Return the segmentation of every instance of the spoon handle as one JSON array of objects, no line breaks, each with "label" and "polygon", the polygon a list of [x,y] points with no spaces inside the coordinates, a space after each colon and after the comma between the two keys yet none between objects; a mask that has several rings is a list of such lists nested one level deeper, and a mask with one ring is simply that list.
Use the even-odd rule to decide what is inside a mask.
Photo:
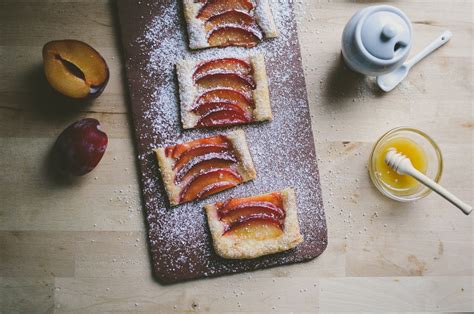
[{"label": "spoon handle", "polygon": [[464,214],[469,215],[472,210],[472,206],[462,201],[454,195],[444,188],[422,173],[417,170],[413,167],[409,167],[405,169],[405,173],[413,177],[417,180],[431,189],[450,202],[455,206],[462,210]]},{"label": "spoon handle", "polygon": [[407,67],[410,68],[421,60],[446,43],[452,37],[452,33],[449,31],[444,31],[440,36],[411,59],[406,63]]}]

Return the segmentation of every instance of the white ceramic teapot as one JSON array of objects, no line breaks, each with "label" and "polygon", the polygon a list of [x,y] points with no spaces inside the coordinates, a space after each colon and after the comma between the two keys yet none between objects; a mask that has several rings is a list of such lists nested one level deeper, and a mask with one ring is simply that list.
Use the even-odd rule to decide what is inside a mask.
[{"label": "white ceramic teapot", "polygon": [[412,41],[412,28],[411,23],[407,16],[400,10],[392,6],[384,5],[372,6],[360,10],[354,14],[347,24],[343,32],[342,41],[342,52],[345,62],[352,70],[362,73],[366,75],[375,76],[391,72],[401,66],[406,59],[410,50]]}]

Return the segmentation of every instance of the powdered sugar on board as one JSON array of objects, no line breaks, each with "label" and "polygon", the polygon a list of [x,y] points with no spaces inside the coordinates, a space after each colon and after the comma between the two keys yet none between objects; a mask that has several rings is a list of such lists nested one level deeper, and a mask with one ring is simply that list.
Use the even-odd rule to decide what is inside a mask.
[{"label": "powdered sugar on board", "polygon": [[[142,176],[142,187],[149,230],[150,247],[155,275],[164,281],[168,282],[244,271],[307,260],[320,254],[327,246],[327,234],[312,135],[310,118],[296,32],[296,26],[290,3],[283,1],[270,1],[279,34],[278,38],[267,40],[252,49],[234,47],[193,51],[188,50],[187,36],[179,1],[173,0],[155,2],[148,4],[142,1],[131,4],[125,0],[118,3],[125,49],[127,70],[136,132],[139,163]],[[178,88],[174,66],[180,59],[210,59],[224,57],[243,57],[257,53],[264,54],[269,80],[271,103],[275,120],[267,123],[252,124],[240,127],[246,131],[247,139],[257,172],[257,179],[198,202],[188,203],[171,209],[168,204],[152,148],[230,131],[232,129],[182,130],[180,122]],[[249,196],[282,189],[293,186],[297,193],[299,221],[305,241],[295,249],[284,253],[248,261],[223,260],[214,254],[202,205],[231,197]],[[137,24],[129,27],[129,20]]]}]

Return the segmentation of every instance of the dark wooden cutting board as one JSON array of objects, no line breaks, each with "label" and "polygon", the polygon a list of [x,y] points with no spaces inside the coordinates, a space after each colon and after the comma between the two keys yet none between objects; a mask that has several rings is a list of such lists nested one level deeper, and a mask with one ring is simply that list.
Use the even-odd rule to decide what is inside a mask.
[{"label": "dark wooden cutting board", "polygon": [[[162,284],[253,270],[310,260],[321,254],[327,246],[327,232],[318,171],[295,19],[290,1],[273,1],[273,9],[280,36],[262,43],[253,49],[233,48],[192,51],[188,50],[186,29],[180,1],[173,0],[149,1],[119,0],[118,7],[125,61],[135,132],[142,191],[149,237],[149,244],[154,275]],[[266,62],[274,120],[270,122],[243,126],[257,171],[257,179],[201,201],[170,208],[152,149],[156,147],[228,131],[223,129],[183,131],[180,124],[178,94],[174,65],[178,60],[186,58],[209,58],[244,54],[264,53]],[[214,253],[202,205],[227,198],[254,195],[281,189],[292,186],[297,192],[299,221],[305,241],[293,250],[252,260],[224,260]]]}]

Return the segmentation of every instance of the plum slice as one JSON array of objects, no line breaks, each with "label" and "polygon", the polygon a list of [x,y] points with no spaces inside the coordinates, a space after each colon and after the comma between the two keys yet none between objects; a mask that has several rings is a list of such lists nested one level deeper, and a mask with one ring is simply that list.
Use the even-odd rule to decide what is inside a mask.
[{"label": "plum slice", "polygon": [[174,167],[174,171],[178,172],[194,159],[204,155],[212,153],[216,154],[220,153],[221,154],[227,153],[228,155],[232,156],[232,149],[229,145],[223,144],[225,145],[219,144],[221,145],[213,144],[200,144],[194,146],[181,155],[176,161]]},{"label": "plum slice", "polygon": [[193,111],[201,116],[196,125],[197,127],[220,126],[228,126],[238,124],[247,123],[253,121],[253,117],[249,107],[246,105],[230,103],[231,102],[211,102],[207,103],[204,103],[199,106]]},{"label": "plum slice", "polygon": [[199,11],[196,17],[200,19],[207,20],[214,16],[230,10],[237,10],[249,12],[254,8],[253,3],[249,0],[208,0],[204,1],[200,1],[203,5]]},{"label": "plum slice", "polygon": [[221,126],[227,126],[251,122],[252,120],[240,107],[236,106],[237,107],[223,108],[211,111],[200,117],[198,121],[196,126],[200,127]]},{"label": "plum slice", "polygon": [[188,180],[198,173],[211,169],[229,168],[237,162],[237,158],[232,155],[225,153],[210,153],[193,159],[176,173],[175,179],[175,183],[179,184],[184,181]]},{"label": "plum slice", "polygon": [[233,103],[229,101],[223,101],[219,102],[209,102],[200,104],[199,106],[193,109],[193,112],[201,116],[209,113],[216,110],[228,109],[231,110],[230,108],[235,108],[235,110],[241,110],[250,120],[251,116],[251,107],[250,109],[247,105],[243,105],[240,103]]},{"label": "plum slice", "polygon": [[228,168],[224,169],[212,169],[201,172],[192,177],[182,190],[180,194],[180,203],[187,202],[197,199],[203,198],[209,195],[214,194],[237,185],[242,182],[242,178],[235,170]]},{"label": "plum slice", "polygon": [[274,192],[266,194],[241,198],[232,198],[223,203],[217,203],[219,211],[224,213],[229,210],[236,207],[240,206],[243,204],[254,202],[268,202],[274,204],[278,208],[283,208],[283,202],[281,194],[278,192]]},{"label": "plum slice", "polygon": [[94,98],[99,96],[105,88],[109,79],[109,72],[108,67],[104,59],[94,48],[83,42],[75,40],[59,40],[48,42],[43,48],[43,57],[45,76],[50,84],[56,91],[65,96],[75,99],[81,99]]},{"label": "plum slice", "polygon": [[250,48],[255,47],[262,39],[262,34],[259,30],[252,28],[245,27],[234,25],[225,25],[216,27],[208,33],[208,43],[212,46],[219,47],[236,46],[240,46]]},{"label": "plum slice", "polygon": [[226,102],[236,104],[244,108],[247,107],[254,107],[253,100],[248,97],[243,93],[232,89],[218,88],[220,89],[214,89],[206,92],[202,94],[197,98],[193,107],[191,110],[196,110],[202,105],[206,103],[219,102]]},{"label": "plum slice", "polygon": [[234,236],[240,239],[266,240],[270,239],[274,239],[281,236],[283,233],[283,231],[278,220],[262,216],[262,217],[247,219],[243,219],[235,224],[231,227],[225,230],[224,236]]},{"label": "plum slice", "polygon": [[250,76],[234,73],[210,73],[202,76],[195,81],[196,85],[201,88],[208,90],[220,88],[225,88],[235,90],[247,94],[257,87],[254,81]]},{"label": "plum slice", "polygon": [[281,208],[270,202],[266,201],[250,201],[248,202],[243,202],[234,206],[228,207],[219,207],[218,212],[220,219],[228,221],[234,221],[233,217],[238,216],[246,216],[246,214],[257,213],[267,213],[272,215],[280,219],[285,219],[285,211]]},{"label": "plum slice", "polygon": [[205,23],[205,28],[208,32],[215,28],[219,26],[228,25],[235,25],[246,26],[244,27],[249,28],[260,29],[256,22],[255,18],[246,12],[233,9],[213,16],[208,19]]},{"label": "plum slice", "polygon": [[218,146],[224,148],[231,148],[231,143],[225,135],[218,135],[213,137],[198,139],[184,143],[172,146],[168,146],[165,151],[166,156],[177,160],[181,158],[183,154],[184,154],[191,150],[195,147],[202,146]]},{"label": "plum slice", "polygon": [[271,203],[260,203],[256,202],[254,203],[250,203],[244,204],[231,210],[224,213],[219,213],[219,217],[221,221],[222,221],[231,227],[235,224],[239,222],[243,219],[251,219],[263,217],[276,220],[277,220],[282,228],[285,217],[285,213],[283,209],[277,207]]},{"label": "plum slice", "polygon": [[262,240],[280,236],[283,230],[286,213],[283,208],[283,201],[280,192],[275,192],[262,195],[231,199],[223,203],[216,203],[218,219],[225,224],[224,235],[234,235],[246,239],[251,239]]},{"label": "plum slice", "polygon": [[223,58],[221,59],[216,59],[201,63],[197,66],[194,72],[193,77],[195,81],[204,76],[208,74],[217,73],[236,73],[245,75],[249,75],[252,73],[252,69],[251,65],[247,62],[241,59],[235,58]]}]

